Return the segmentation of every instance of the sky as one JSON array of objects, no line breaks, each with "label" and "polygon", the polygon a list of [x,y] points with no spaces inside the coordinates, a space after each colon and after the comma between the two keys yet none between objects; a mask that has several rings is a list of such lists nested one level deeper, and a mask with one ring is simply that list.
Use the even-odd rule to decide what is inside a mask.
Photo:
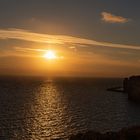
[{"label": "sky", "polygon": [[[140,21],[140,1],[138,0],[72,0],[1,0],[0,3],[0,75],[35,75],[50,76],[78,76],[101,77],[125,77],[131,75],[136,75],[140,74],[140,27],[139,29]],[[59,58],[53,60],[48,60],[42,56],[49,50],[53,50]]]}]

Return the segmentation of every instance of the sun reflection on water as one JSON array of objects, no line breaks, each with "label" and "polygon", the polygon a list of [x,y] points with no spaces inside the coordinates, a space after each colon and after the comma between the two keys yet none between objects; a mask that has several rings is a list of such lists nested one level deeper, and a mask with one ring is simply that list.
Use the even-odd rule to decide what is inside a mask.
[{"label": "sun reflection on water", "polygon": [[[34,113],[35,118],[33,122],[33,129],[38,131],[36,133],[35,131],[36,136],[35,137],[38,135],[38,136],[42,136],[50,138],[53,137],[53,138],[57,138],[64,134],[66,126],[63,117],[65,113],[65,106],[63,105],[62,104],[61,94],[58,88],[53,81],[53,80],[48,79],[50,80],[45,81],[39,88],[38,92],[35,94],[36,102],[33,108],[35,109],[34,111],[35,115]],[[39,133],[41,132],[41,134]],[[63,137],[65,136],[61,136]],[[41,128],[41,131],[40,130]]]}]

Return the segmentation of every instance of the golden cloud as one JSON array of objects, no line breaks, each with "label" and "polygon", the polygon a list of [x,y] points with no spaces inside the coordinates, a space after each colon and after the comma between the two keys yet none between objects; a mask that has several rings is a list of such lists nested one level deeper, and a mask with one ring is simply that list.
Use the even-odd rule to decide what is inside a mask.
[{"label": "golden cloud", "polygon": [[101,13],[102,17],[102,20],[106,22],[113,23],[125,23],[129,21],[129,19],[127,18],[125,18],[121,16],[117,16],[107,12],[103,12]]},{"label": "golden cloud", "polygon": [[117,44],[105,42],[101,42],[89,39],[81,38],[65,35],[53,35],[37,33],[31,32],[26,30],[16,29],[8,29],[6,30],[0,29],[0,39],[16,39],[28,41],[44,43],[61,44],[69,43],[72,44],[76,44],[80,46],[83,45],[88,46],[101,47],[99,46],[105,47],[118,48],[127,49],[140,50],[140,46],[131,45]]}]

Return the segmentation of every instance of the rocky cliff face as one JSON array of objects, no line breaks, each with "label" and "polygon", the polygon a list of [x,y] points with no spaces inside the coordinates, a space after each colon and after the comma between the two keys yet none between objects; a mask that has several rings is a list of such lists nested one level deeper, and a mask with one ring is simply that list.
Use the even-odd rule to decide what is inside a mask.
[{"label": "rocky cliff face", "polygon": [[124,81],[123,85],[124,91],[124,92],[128,94],[128,98],[136,101],[140,101],[140,76],[132,76],[129,78],[125,78]]}]

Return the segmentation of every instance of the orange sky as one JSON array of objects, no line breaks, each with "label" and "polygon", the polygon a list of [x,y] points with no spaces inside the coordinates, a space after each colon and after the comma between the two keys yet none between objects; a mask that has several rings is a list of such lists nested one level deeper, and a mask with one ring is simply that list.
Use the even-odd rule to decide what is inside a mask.
[{"label": "orange sky", "polygon": [[[67,43],[68,40],[64,36],[65,41],[60,43],[56,42],[48,43],[39,43],[36,41],[31,43],[24,41],[19,41],[17,46],[13,45],[13,40],[9,40],[8,43],[10,47],[1,51],[0,62],[0,75],[25,75],[48,76],[70,76],[91,77],[122,77],[134,74],[140,74],[140,62],[138,50],[134,48],[134,49],[128,48],[132,46],[125,46],[126,48],[116,48],[111,44],[113,47],[91,45],[82,43],[80,44],[76,44],[71,41],[71,43]],[[55,53],[56,57],[55,59],[49,60],[46,58],[44,56],[48,50],[52,50]],[[75,42],[80,39],[74,38]]]}]

